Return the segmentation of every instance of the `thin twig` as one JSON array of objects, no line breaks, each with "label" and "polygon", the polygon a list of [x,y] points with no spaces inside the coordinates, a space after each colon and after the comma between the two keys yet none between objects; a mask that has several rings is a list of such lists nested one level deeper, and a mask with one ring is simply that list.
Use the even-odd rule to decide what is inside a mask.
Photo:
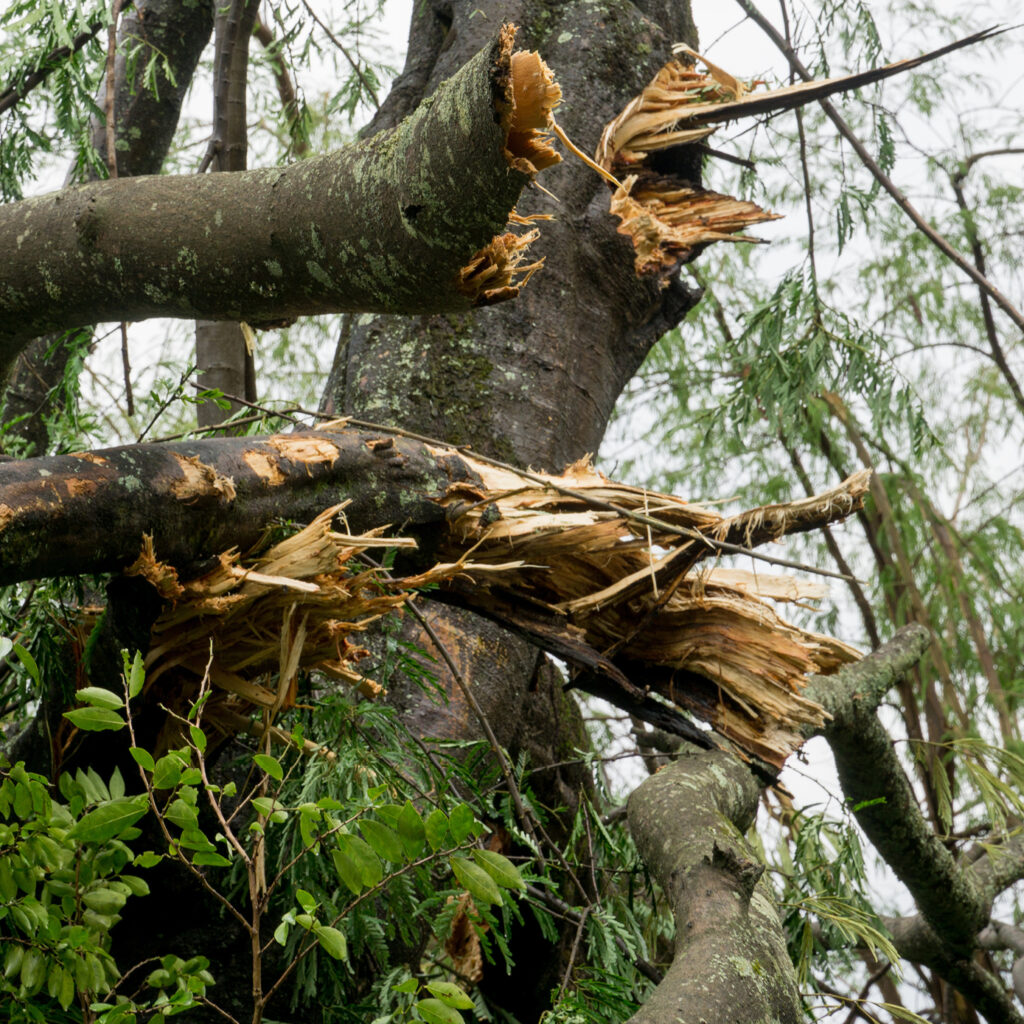
[{"label": "thin twig", "polygon": [[327,35],[330,40],[342,53],[356,74],[364,88],[372,99],[375,107],[380,108],[380,103],[377,94],[360,66],[352,57],[345,46],[335,36],[327,26],[323,23],[307,0],[303,0],[304,6],[313,19]]},{"label": "thin twig", "polygon": [[36,86],[45,80],[58,64],[80,50],[96,37],[102,27],[102,22],[97,21],[90,24],[87,29],[81,32],[72,39],[72,45],[57,47],[44,57],[36,69],[25,73],[20,82],[16,80],[0,94],[0,114],[12,108]]}]

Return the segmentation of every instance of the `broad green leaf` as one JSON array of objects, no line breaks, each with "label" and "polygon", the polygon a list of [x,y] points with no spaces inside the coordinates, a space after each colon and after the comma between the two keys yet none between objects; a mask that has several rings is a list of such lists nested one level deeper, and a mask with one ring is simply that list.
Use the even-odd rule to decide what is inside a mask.
[{"label": "broad green leaf", "polygon": [[448,830],[448,817],[439,808],[435,808],[425,820],[425,837],[431,848],[435,852],[441,848]]},{"label": "broad green leaf", "polygon": [[319,941],[322,948],[333,958],[339,960],[347,960],[347,942],[343,933],[333,927],[316,924],[313,930]]},{"label": "broad green leaf", "polygon": [[415,978],[408,978],[402,982],[392,986],[392,991],[407,994],[415,993],[418,989],[419,985]]},{"label": "broad green leaf", "polygon": [[108,888],[97,888],[84,893],[82,897],[83,904],[90,909],[104,915],[111,915],[119,913],[126,901],[126,897],[124,893]]},{"label": "broad green leaf", "polygon": [[516,868],[507,858],[493,851],[473,849],[470,853],[474,859],[500,886],[510,889],[525,889],[525,884]]},{"label": "broad green leaf", "polygon": [[354,862],[358,870],[360,879],[364,887],[372,887],[381,881],[384,875],[384,870],[379,857],[370,845],[358,836],[343,834],[338,837],[339,846],[342,852]]},{"label": "broad green leaf", "polygon": [[283,769],[279,761],[275,758],[269,755],[263,754],[255,754],[253,759],[257,766],[268,775],[278,781],[283,780]]},{"label": "broad green leaf", "polygon": [[428,982],[426,986],[430,993],[448,1006],[458,1009],[473,1009],[474,1005],[464,990],[454,983],[442,981]]},{"label": "broad green leaf", "polygon": [[183,829],[193,828],[198,825],[198,815],[195,809],[179,797],[172,801],[168,808],[162,813],[165,818]]},{"label": "broad green leaf", "polygon": [[199,752],[202,753],[206,751],[207,740],[205,734],[200,727],[191,724],[189,728],[191,740]]},{"label": "broad green leaf", "polygon": [[452,812],[449,819],[449,828],[456,843],[461,843],[474,832],[475,818],[472,809],[464,803],[457,806]]},{"label": "broad green leaf", "polygon": [[464,1018],[456,1009],[435,998],[418,1000],[414,1006],[427,1024],[464,1024]]},{"label": "broad green leaf", "polygon": [[208,866],[231,867],[231,861],[226,857],[220,853],[207,851],[201,851],[195,853],[192,858],[192,862],[198,866]]},{"label": "broad green leaf", "polygon": [[398,816],[396,828],[401,839],[406,857],[410,860],[414,860],[423,850],[425,839],[425,826],[422,818],[411,802],[407,801]]},{"label": "broad green leaf", "polygon": [[143,816],[148,809],[148,799],[145,793],[130,797],[125,797],[105,803],[84,815],[69,831],[68,838],[85,843],[97,843],[104,842],[120,835]]},{"label": "broad green leaf", "polygon": [[331,854],[338,876],[354,895],[358,895],[365,887],[358,865],[343,849],[332,849]]},{"label": "broad green leaf", "polygon": [[311,914],[315,912],[317,906],[317,902],[313,896],[308,892],[300,888],[296,890],[296,900],[305,912]]},{"label": "broad green leaf", "polygon": [[475,900],[482,903],[502,905],[503,899],[500,890],[492,878],[486,871],[471,860],[464,857],[451,857],[450,864],[454,874],[461,885],[468,890]]},{"label": "broad green leaf", "polygon": [[147,771],[154,772],[155,768],[154,760],[151,753],[145,749],[133,746],[129,748],[129,753],[138,765]]},{"label": "broad green leaf", "polygon": [[357,823],[366,841],[380,857],[393,863],[401,863],[404,858],[403,844],[398,834],[392,829],[381,823],[371,819],[363,819]]},{"label": "broad green leaf", "polygon": [[152,781],[153,788],[157,790],[172,789],[178,785],[185,767],[182,760],[174,753],[162,756],[156,763]]},{"label": "broad green leaf", "polygon": [[101,731],[106,730],[115,731],[125,727],[125,720],[116,712],[107,708],[93,707],[86,707],[64,712],[64,717],[68,719],[78,728],[84,731]]},{"label": "broad green leaf", "polygon": [[112,710],[119,710],[124,707],[124,701],[115,693],[102,687],[90,686],[76,691],[75,696],[78,702],[96,707]]}]

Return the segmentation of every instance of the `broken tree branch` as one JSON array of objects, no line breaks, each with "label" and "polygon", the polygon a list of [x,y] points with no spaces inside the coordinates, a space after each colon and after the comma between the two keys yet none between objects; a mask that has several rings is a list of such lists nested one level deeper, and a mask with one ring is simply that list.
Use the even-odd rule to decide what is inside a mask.
[{"label": "broken tree branch", "polygon": [[91,183],[0,207],[0,247],[8,255],[0,296],[0,369],[8,365],[32,336],[104,320],[171,316],[245,320],[258,327],[303,315],[336,311],[435,312],[462,310],[514,297],[522,277],[537,265],[522,266],[523,250],[536,231],[520,236],[504,230],[521,189],[543,168],[559,160],[543,130],[559,92],[536,55],[512,52],[514,29],[508,26],[397,128],[331,154],[282,167],[208,176],[152,177]]},{"label": "broken tree branch", "polygon": [[[649,581],[658,559],[671,559],[681,546],[696,552],[686,566],[715,551],[714,534],[722,532],[757,542],[806,528],[811,517],[829,523],[856,509],[865,481],[848,480],[844,497],[833,491],[812,500],[754,510],[731,519],[678,498],[613,483],[582,461],[558,477],[496,468],[461,450],[356,429],[334,429],[264,438],[222,438],[154,446],[144,445],[0,464],[0,581],[9,582],[49,575],[121,571],[137,558],[145,534],[154,559],[187,577],[258,543],[269,523],[308,522],[344,500],[350,531],[363,532],[393,524],[419,546],[401,559],[402,587],[443,586],[438,596],[492,617],[607,681],[634,704],[648,702],[648,691],[699,716],[752,754],[777,768],[800,741],[800,726],[824,722],[822,709],[800,693],[809,674],[828,674],[859,655],[843,643],[793,627],[776,614],[772,603],[819,599],[821,585],[716,566],[697,573],[681,572],[664,593]],[[654,510],[656,528],[633,521],[637,509]],[[246,570],[265,576],[269,570],[253,562]]]}]

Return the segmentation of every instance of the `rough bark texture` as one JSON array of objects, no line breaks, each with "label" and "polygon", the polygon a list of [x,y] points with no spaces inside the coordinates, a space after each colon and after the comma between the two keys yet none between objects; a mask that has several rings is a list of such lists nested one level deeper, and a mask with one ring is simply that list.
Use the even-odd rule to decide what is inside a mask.
[{"label": "rough bark texture", "polygon": [[804,1016],[770,886],[763,876],[764,868],[742,835],[754,819],[761,788],[744,764],[728,753],[699,751],[685,744],[680,758],[643,783],[628,799],[629,822],[639,851],[673,907],[676,923],[675,959],[660,984],[642,1009],[631,1019],[631,1024],[697,1024],[728,1021],[740,1024],[794,1024]]},{"label": "rough bark texture", "polygon": [[832,749],[844,795],[855,806],[858,821],[877,849],[911,893],[922,914],[950,950],[966,956],[976,946],[976,937],[988,917],[989,907],[972,875],[961,870],[923,816],[889,737],[876,716],[877,705],[896,680],[919,660],[931,641],[930,633],[921,626],[907,626],[888,644],[860,663],[843,669],[820,688],[833,719],[822,731]]},{"label": "rough bark texture", "polygon": [[47,576],[118,571],[137,557],[143,533],[152,534],[158,557],[185,570],[234,546],[244,550],[259,539],[267,524],[277,519],[305,522],[339,501],[353,499],[346,513],[354,530],[395,523],[412,532],[443,519],[444,511],[432,499],[443,494],[455,473],[473,479],[462,463],[430,455],[424,444],[384,438],[363,432],[349,431],[259,438],[221,438],[161,445],[138,445],[76,455],[0,463],[0,584]]},{"label": "rough bark texture", "polygon": [[[118,178],[156,174],[162,166],[179,119],[182,101],[213,27],[213,5],[205,0],[186,4],[178,0],[139,0],[121,18],[115,69],[114,127]],[[62,342],[58,334],[37,338],[18,356],[5,394],[3,418],[14,436],[28,444],[28,454],[44,452],[47,443],[46,412],[62,403],[62,396],[54,390],[77,346]],[[91,122],[92,144],[106,161],[106,121],[98,115]],[[143,74],[154,53],[159,54],[153,89],[143,83]],[[141,42],[144,48],[128,62],[126,49]],[[97,109],[105,111],[105,80],[97,100]]]},{"label": "rough bark texture", "polygon": [[139,319],[160,315],[246,320],[255,325],[307,314],[347,310],[419,312],[469,309],[473,300],[459,288],[458,271],[503,228],[528,175],[510,167],[498,111],[508,77],[507,55],[493,24],[482,49],[406,121],[392,131],[334,153],[284,167],[205,176],[133,178],[79,186],[0,208],[0,246],[9,256],[0,298],[0,363],[8,365],[30,337],[106,319]]},{"label": "rough bark texture", "polygon": [[[518,204],[519,213],[553,213],[533,251],[547,262],[514,303],[466,313],[413,319],[365,316],[352,319],[328,387],[325,408],[407,426],[525,465],[557,470],[583,453],[596,450],[617,396],[656,340],[683,317],[698,298],[675,277],[638,279],[633,270],[633,248],[608,213],[608,187],[597,175],[573,158],[545,173],[544,184],[558,199],[528,190]],[[368,132],[384,130],[473,54],[503,17],[521,26],[517,44],[539,50],[559,81],[566,99],[555,115],[580,148],[592,152],[604,126],[649,80],[668,57],[673,41],[696,42],[688,4],[608,2],[474,2],[417,5],[406,70]]]}]

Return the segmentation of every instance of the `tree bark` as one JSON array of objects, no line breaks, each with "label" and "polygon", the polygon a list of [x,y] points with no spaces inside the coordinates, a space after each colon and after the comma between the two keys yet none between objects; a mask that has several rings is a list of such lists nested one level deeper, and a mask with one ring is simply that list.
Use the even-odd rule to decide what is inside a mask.
[{"label": "tree bark", "polygon": [[[324,409],[406,427],[473,447],[513,463],[557,470],[587,452],[596,451],[619,393],[659,337],[678,323],[699,298],[675,273],[638,278],[633,269],[633,249],[610,214],[608,185],[579,161],[568,160],[544,173],[544,185],[557,199],[533,189],[522,194],[518,212],[552,214],[533,250],[547,262],[514,303],[453,315],[410,318],[363,316],[349,320],[325,394]],[[697,42],[688,3],[612,3],[599,5],[578,0],[554,5],[536,0],[462,0],[454,3],[416,5],[406,69],[368,131],[384,131],[469,58],[503,16],[520,25],[520,45],[539,49],[561,85],[566,100],[556,113],[560,124],[580,148],[592,153],[604,128],[669,59],[674,41]]]},{"label": "tree bark", "polygon": [[[159,173],[179,119],[181,105],[213,26],[213,6],[208,2],[189,4],[174,0],[140,0],[121,16],[115,67],[114,127],[118,178]],[[87,333],[77,344],[62,343],[59,335],[48,335],[35,340],[18,356],[4,398],[3,416],[7,432],[28,444],[28,454],[42,454],[47,444],[46,412],[63,406],[63,396],[57,389],[69,359],[88,345]],[[92,144],[106,161],[106,123],[97,113],[91,123]],[[158,56],[153,87],[147,86],[142,79],[149,61]],[[97,110],[105,110],[105,80],[97,100]],[[143,49],[128,60],[127,49],[142,41]],[[89,173],[86,180],[95,180],[95,173]]]},{"label": "tree bark", "polygon": [[664,979],[629,1024],[699,1024],[706,1021],[793,1024],[803,1019],[803,1011],[770,885],[763,877],[764,868],[742,835],[754,820],[761,788],[746,766],[733,755],[720,751],[705,752],[685,744],[680,758],[641,784],[628,801],[629,822],[640,854],[672,906],[676,922],[675,955]]},{"label": "tree bark", "polygon": [[75,187],[0,208],[0,247],[10,255],[0,297],[0,362],[6,367],[32,337],[105,319],[144,319],[158,315],[243,320],[258,326],[306,314],[342,311],[463,312],[491,297],[460,278],[463,267],[505,227],[510,210],[531,176],[507,147],[513,122],[510,106],[511,33],[500,33],[395,130],[332,154],[284,167],[205,176],[120,179]]}]

